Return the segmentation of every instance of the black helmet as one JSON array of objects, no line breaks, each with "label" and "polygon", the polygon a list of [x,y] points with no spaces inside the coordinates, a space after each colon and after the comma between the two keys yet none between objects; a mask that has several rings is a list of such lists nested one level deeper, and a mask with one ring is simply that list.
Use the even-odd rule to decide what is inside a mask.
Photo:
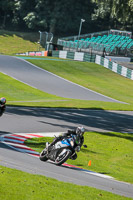
[{"label": "black helmet", "polygon": [[83,136],[83,135],[85,131],[84,127],[77,127],[76,130],[76,134],[82,136]]}]

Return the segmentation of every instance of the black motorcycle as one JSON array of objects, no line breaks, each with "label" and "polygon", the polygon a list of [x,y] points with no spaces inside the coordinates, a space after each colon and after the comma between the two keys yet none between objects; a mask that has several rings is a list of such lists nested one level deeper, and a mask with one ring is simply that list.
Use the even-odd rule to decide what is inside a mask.
[{"label": "black motorcycle", "polygon": [[[60,165],[67,161],[69,159],[75,160],[77,157],[77,153],[75,153],[80,151],[80,146],[75,145],[75,137],[77,136],[73,136],[69,138],[65,138],[60,141],[59,141],[54,145],[50,147],[50,150],[48,150],[48,143],[46,143],[46,147],[40,154],[40,160],[43,161],[51,160],[52,161],[57,165],[59,166]],[[83,146],[86,147],[86,145]]]},{"label": "black motorcycle", "polygon": [[0,104],[0,116],[2,116],[5,111],[6,107],[6,105],[4,104]]}]

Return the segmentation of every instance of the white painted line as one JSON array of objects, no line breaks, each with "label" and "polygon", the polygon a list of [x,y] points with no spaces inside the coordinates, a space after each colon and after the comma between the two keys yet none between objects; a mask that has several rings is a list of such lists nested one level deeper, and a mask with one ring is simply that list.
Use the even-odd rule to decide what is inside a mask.
[{"label": "white painted line", "polygon": [[33,138],[38,136],[47,137],[51,137],[58,136],[63,133],[65,132],[39,132],[37,133],[18,133],[10,134],[2,135],[2,137],[6,136],[15,135],[22,136],[22,139],[24,137],[29,138]]},{"label": "white painted line", "polygon": [[[39,153],[34,150],[33,150],[25,145],[22,145],[26,139],[24,138],[23,137],[23,136],[27,138],[40,137],[49,137],[58,136],[63,132],[45,132],[47,133],[42,132],[44,133],[22,133],[6,134],[2,135],[2,137],[0,137],[0,141],[5,144],[11,148],[15,150],[18,150],[20,152],[29,154],[31,156],[35,156],[33,157],[39,158]],[[102,174],[87,170],[80,168],[76,166],[67,164],[67,167],[72,168],[79,169],[79,170],[92,175],[98,176],[104,178],[113,179],[113,177],[106,175]],[[9,139],[5,137],[10,137],[14,138],[17,136],[15,135],[21,136],[23,140],[23,141],[16,140],[14,139]],[[17,142],[18,144],[13,143],[13,142]],[[20,137],[16,137],[19,138],[20,140]],[[16,136],[13,136],[14,135]]]},{"label": "white painted line", "polygon": [[27,146],[20,144],[16,144],[11,142],[7,142],[3,141],[2,143],[14,146],[15,147],[24,147],[22,148],[26,147],[29,148]]},{"label": "white painted line", "polygon": [[74,83],[73,82],[59,76],[55,74],[53,74],[53,73],[39,67],[31,63],[26,60],[24,60],[20,58],[16,57],[17,58],[23,60],[25,62],[26,62],[34,67],[38,69],[46,72],[53,75],[54,76],[59,78],[65,81],[78,86],[86,90],[90,91],[94,93],[102,96],[112,100],[116,102],[117,103],[121,103],[128,104],[128,103],[117,100],[110,97],[106,96],[102,94],[92,90],[78,84]]},{"label": "white painted line", "polygon": [[9,77],[10,77],[18,81],[31,87],[35,89],[38,89],[39,91],[39,89],[25,82],[18,79],[13,76],[6,74],[8,73],[2,72],[0,72],[8,76]]},{"label": "white painted line", "polygon": [[5,141],[9,142],[13,142],[23,144],[25,142],[23,141],[12,139],[4,138],[4,140],[2,141],[7,142]]},{"label": "white painted line", "polygon": [[86,173],[93,175],[98,176],[103,178],[114,179],[113,177],[106,175],[95,172],[91,171],[83,171]]}]

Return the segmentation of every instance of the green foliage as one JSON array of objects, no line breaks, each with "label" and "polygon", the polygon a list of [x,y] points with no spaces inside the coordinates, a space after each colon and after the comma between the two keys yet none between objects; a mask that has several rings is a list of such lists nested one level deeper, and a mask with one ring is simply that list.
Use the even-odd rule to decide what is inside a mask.
[{"label": "green foliage", "polygon": [[81,18],[83,18],[86,20],[82,28],[82,33],[86,33],[91,32],[110,28],[123,29],[127,29],[131,31],[132,27],[133,19],[132,17],[133,13],[133,0],[99,0],[101,1],[95,0],[86,0],[82,1],[78,0],[77,1],[73,0],[59,0],[61,1],[55,0],[56,1],[50,0],[28,0],[30,1],[24,0],[1,0],[0,5],[0,28],[17,29],[21,30],[24,29],[37,31],[39,30],[51,32],[55,34],[62,35],[60,34],[67,35],[78,34],[78,31]]},{"label": "green foliage", "polygon": [[133,12],[133,0],[129,0],[129,3],[128,4],[132,12]]},{"label": "green foliage", "polygon": [[0,28],[5,28],[6,26],[7,21],[9,21],[11,23],[12,14],[14,9],[14,1],[10,0],[1,0],[0,3]]},{"label": "green foliage", "polygon": [[98,20],[102,19],[105,24],[105,21],[109,22],[108,23],[108,27],[110,27],[118,29],[122,29],[126,30],[128,27],[128,30],[132,30],[132,26],[133,20],[132,16],[133,14],[133,1],[131,0],[106,0],[96,1],[98,0],[93,0],[97,5],[97,9],[95,10],[95,14],[93,14],[93,18],[94,20]]},{"label": "green foliage", "polygon": [[[22,0],[18,0],[10,1],[13,4],[9,4],[9,0],[1,0],[1,8],[4,15],[0,13],[1,18],[0,20],[2,24],[5,24],[1,26],[10,28],[9,27],[21,29],[22,25],[25,29],[35,30],[37,31],[39,30],[46,31],[58,34],[63,33],[68,35],[68,32],[73,33],[78,33],[79,25],[81,17],[86,19],[86,23],[84,24],[83,31],[88,31],[88,27],[91,23],[91,14],[92,14],[94,10],[94,6],[91,0],[84,0],[82,3],[80,0],[74,1],[76,0],[67,1],[69,0],[59,0],[61,1],[55,0],[56,1],[48,0],[28,0],[30,1]],[[10,16],[10,21],[6,20],[7,16],[7,12]]]}]

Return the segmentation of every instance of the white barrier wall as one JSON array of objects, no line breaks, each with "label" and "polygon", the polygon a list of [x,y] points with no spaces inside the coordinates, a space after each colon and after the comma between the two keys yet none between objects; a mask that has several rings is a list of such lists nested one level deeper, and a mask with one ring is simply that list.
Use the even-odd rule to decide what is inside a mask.
[{"label": "white barrier wall", "polygon": [[98,55],[96,55],[95,63],[96,63],[105,67],[111,70],[116,73],[118,73],[118,74],[130,79],[133,80],[133,70],[130,69],[120,65],[114,62],[112,62],[106,58],[104,58]]},{"label": "white barrier wall", "polygon": [[[106,58],[104,58],[98,55],[92,55],[88,53],[80,52],[61,51],[52,51],[52,55],[56,57],[62,58],[67,59],[65,58],[73,59],[79,61],[81,61],[94,62],[107,68],[118,74],[130,79],[133,80],[133,70],[130,69],[120,65],[115,62],[112,62],[110,57]],[[24,54],[17,54],[20,55],[25,55],[42,56],[47,56],[47,52],[45,51],[41,51],[43,52],[27,52]]]},{"label": "white barrier wall", "polygon": [[67,57],[67,51],[59,51],[59,57],[62,58],[66,59]]}]

